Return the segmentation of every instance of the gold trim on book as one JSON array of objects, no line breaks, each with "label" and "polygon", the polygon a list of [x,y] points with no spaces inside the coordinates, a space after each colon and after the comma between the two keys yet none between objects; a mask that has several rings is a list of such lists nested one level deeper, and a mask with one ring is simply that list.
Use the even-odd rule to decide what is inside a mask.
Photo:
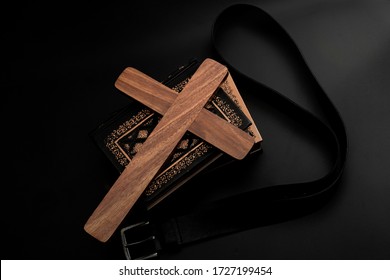
[{"label": "gold trim on book", "polygon": [[172,91],[173,90],[177,92],[180,93],[188,83],[190,79],[189,77],[179,83],[172,87]]},{"label": "gold trim on book", "polygon": [[171,180],[178,174],[179,174],[184,170],[188,168],[194,161],[202,156],[207,153],[212,146],[204,142],[202,142],[192,149],[173,164],[171,165],[155,178],[148,187],[145,192],[146,196],[150,196],[157,190],[162,187],[162,185],[167,183]]},{"label": "gold trim on book", "polygon": [[[141,121],[129,130],[125,132],[125,133],[115,140],[115,143],[117,146],[128,160],[130,162],[132,159],[123,149],[118,143],[118,142],[130,133],[146,122],[155,115],[153,114],[155,113],[151,113],[150,115],[145,118],[145,119]],[[141,144],[140,142],[139,144]]]},{"label": "gold trim on book", "polygon": [[221,113],[226,119],[229,122],[238,127],[240,127],[242,124],[242,120],[233,109],[231,109],[228,103],[217,96],[215,96],[212,101],[212,102],[214,105]]},{"label": "gold trim on book", "polygon": [[118,129],[112,131],[109,136],[105,139],[106,146],[111,152],[115,157],[120,165],[125,166],[128,164],[130,159],[128,157],[119,146],[116,142],[117,139],[122,137],[126,132],[133,130],[135,126],[138,126],[140,122],[144,120],[145,118],[154,114],[151,110],[147,109],[143,109],[131,118],[119,126]]},{"label": "gold trim on book", "polygon": [[241,110],[241,105],[237,99],[228,83],[228,80],[225,80],[220,86],[220,87],[228,96]]}]

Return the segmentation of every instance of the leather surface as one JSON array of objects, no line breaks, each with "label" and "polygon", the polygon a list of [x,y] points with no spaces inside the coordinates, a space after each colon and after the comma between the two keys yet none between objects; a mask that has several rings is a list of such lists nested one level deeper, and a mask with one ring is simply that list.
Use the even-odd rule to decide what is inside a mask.
[{"label": "leather surface", "polygon": [[[222,10],[236,1],[215,2],[203,1],[187,4],[181,2],[159,3],[130,3],[124,6],[63,7],[61,15],[53,8],[51,13],[43,13],[38,6],[23,8],[13,15],[16,23],[6,34],[12,51],[4,68],[5,101],[2,106],[7,167],[1,196],[3,210],[2,259],[124,259],[118,234],[104,246],[83,232],[83,225],[91,212],[118,176],[116,171],[93,144],[87,133],[113,112],[125,106],[129,100],[114,89],[114,81],[125,67],[132,66],[158,79],[164,78],[167,72],[193,57],[212,56],[210,34],[213,21]],[[313,72],[343,117],[350,140],[350,150],[346,169],[337,191],[321,208],[300,217],[188,246],[164,256],[173,259],[219,258],[289,259],[389,259],[390,214],[389,161],[390,83],[390,19],[390,5],[388,1],[301,1],[252,1],[273,15],[293,37]],[[324,173],[330,165],[324,150],[305,136],[304,127],[290,122],[278,109],[259,103],[258,97],[248,93],[243,96],[264,138],[264,153],[243,168],[211,176],[188,185],[172,202],[195,202],[189,193],[197,193],[199,186],[208,190],[209,197],[196,197],[207,200],[244,190],[247,182],[265,185],[314,179]],[[242,32],[234,30],[240,38],[229,43],[228,55],[243,67],[248,74],[265,82],[310,109],[316,110],[316,101],[307,97],[294,69],[285,68],[283,62],[258,52],[263,46],[256,41],[253,30]],[[256,213],[252,218],[259,219],[272,213]]]}]

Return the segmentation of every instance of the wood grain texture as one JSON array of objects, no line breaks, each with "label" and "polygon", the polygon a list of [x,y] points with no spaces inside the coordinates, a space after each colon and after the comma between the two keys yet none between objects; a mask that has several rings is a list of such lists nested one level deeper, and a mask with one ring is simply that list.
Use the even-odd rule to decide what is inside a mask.
[{"label": "wood grain texture", "polygon": [[181,93],[174,101],[158,124],[144,143],[139,151],[119,177],[88,220],[84,227],[85,231],[100,241],[105,242],[110,238],[135,203],[171,153],[190,126],[195,120],[208,100],[218,87],[227,74],[227,69],[222,65],[210,59],[206,59],[195,73],[189,83]]},{"label": "wood grain texture", "polygon": [[[246,132],[235,126],[229,123],[225,120],[203,108],[197,118],[188,129],[192,133],[236,159],[243,159],[249,152],[255,143],[255,139]],[[145,105],[163,116],[179,94],[157,81],[134,68],[128,67],[121,74],[115,82],[115,86],[124,93]]]}]

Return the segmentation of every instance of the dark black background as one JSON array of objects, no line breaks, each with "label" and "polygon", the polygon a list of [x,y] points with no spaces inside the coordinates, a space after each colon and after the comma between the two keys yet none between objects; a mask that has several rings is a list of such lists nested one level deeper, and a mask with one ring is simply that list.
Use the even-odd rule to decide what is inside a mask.
[{"label": "dark black background", "polygon": [[[87,219],[118,175],[115,170],[87,135],[112,113],[128,104],[128,98],[114,89],[114,81],[125,67],[132,66],[159,80],[192,57],[213,57],[210,34],[213,21],[223,9],[234,3],[253,3],[264,9],[277,19],[295,40],[311,69],[342,115],[348,131],[350,147],[346,168],[337,191],[326,205],[306,216],[183,247],[179,252],[168,254],[164,258],[183,259],[388,259],[390,255],[390,159],[390,109],[390,1],[229,1],[130,1],[120,4],[92,4],[86,8],[59,2],[48,6],[22,5],[9,8],[10,19],[3,23],[2,79],[2,122],[3,154],[1,257],[5,259],[125,259],[117,234],[107,244],[99,243],[82,230]],[[261,178],[259,185],[304,181],[317,178],[326,171],[329,163],[320,161],[323,155],[310,145],[306,147],[290,132],[289,123],[280,124],[279,118],[268,116],[276,109],[256,106],[253,96],[242,93],[264,138],[264,153],[253,161],[250,168],[241,168],[225,180],[231,184],[221,186],[218,179],[210,174],[187,186],[194,191],[199,183],[202,191],[230,193],[245,186],[245,182]],[[264,65],[254,39],[252,45],[239,44],[254,35],[250,32],[242,33],[235,30],[236,37],[226,52],[246,73],[310,107],[305,97],[301,97],[299,85],[294,85],[276,69]],[[192,198],[180,193],[171,200]],[[253,213],[253,218],[258,219],[270,213]]]}]

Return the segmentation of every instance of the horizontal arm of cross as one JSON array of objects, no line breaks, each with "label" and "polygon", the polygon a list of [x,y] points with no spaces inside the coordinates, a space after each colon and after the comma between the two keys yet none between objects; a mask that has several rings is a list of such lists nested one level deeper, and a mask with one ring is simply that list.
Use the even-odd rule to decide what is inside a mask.
[{"label": "horizontal arm of cross", "polygon": [[[195,120],[191,125],[188,130],[200,138],[204,140],[220,150],[236,159],[243,159],[250,151],[254,144],[254,138],[241,129],[229,123],[220,117],[204,108],[203,108]],[[115,82],[115,86],[121,91],[163,116],[175,100],[178,95],[178,93],[136,69],[128,67],[121,74]]]}]

